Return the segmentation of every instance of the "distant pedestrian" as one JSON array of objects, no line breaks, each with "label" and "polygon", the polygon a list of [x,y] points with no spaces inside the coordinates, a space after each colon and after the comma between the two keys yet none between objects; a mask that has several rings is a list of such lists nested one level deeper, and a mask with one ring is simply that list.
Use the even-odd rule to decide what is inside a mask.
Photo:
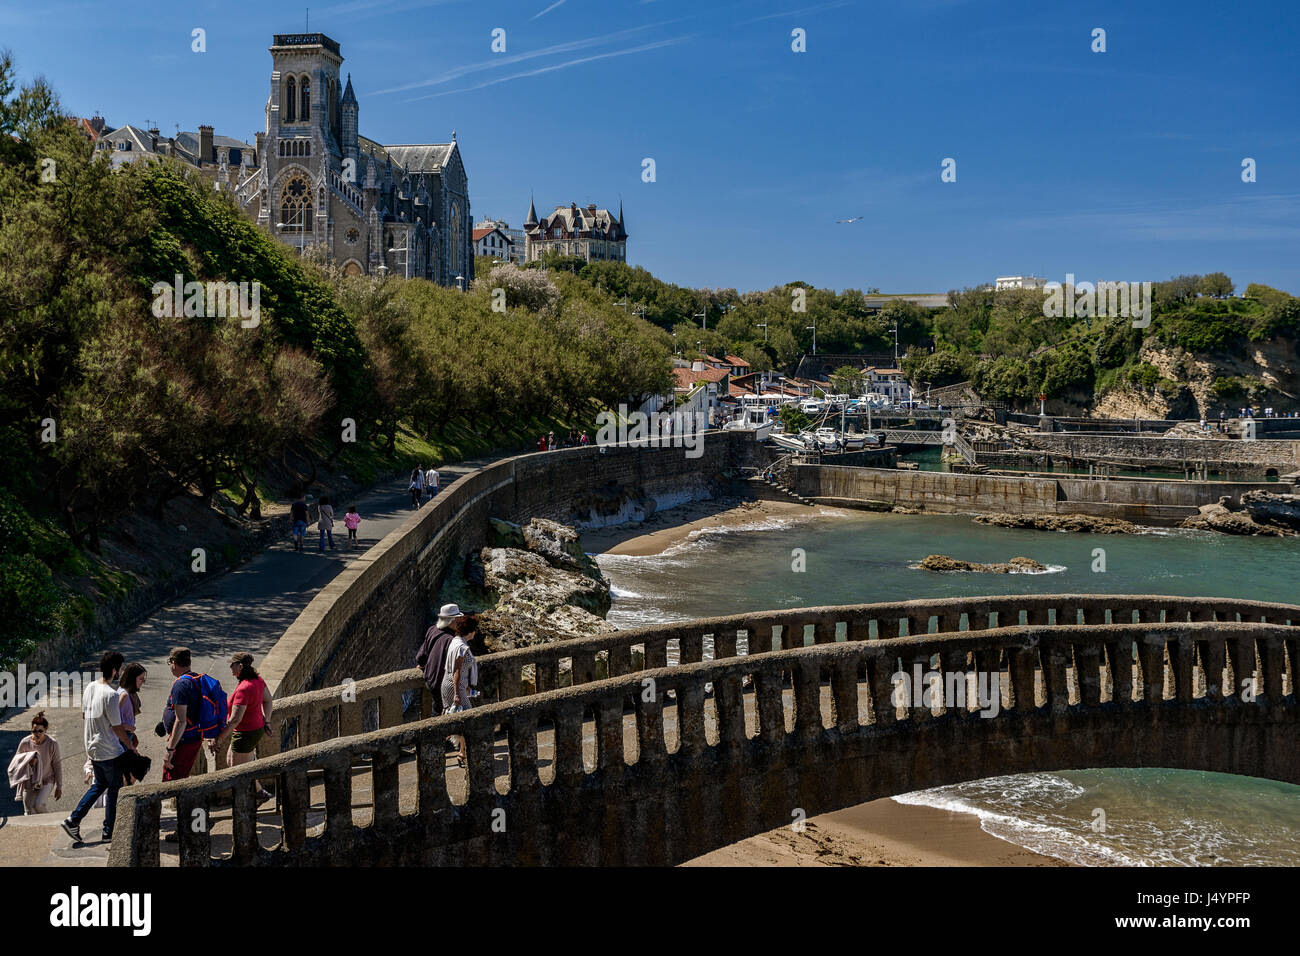
[{"label": "distant pedestrian", "polygon": [[63,829],[77,844],[81,842],[80,823],[101,795],[106,797],[102,836],[105,842],[112,840],[119,791],[123,783],[118,758],[125,750],[135,750],[121,723],[117,692],[112,685],[120,676],[124,661],[122,653],[109,651],[103,654],[100,661],[101,676],[83,691],[83,711],[85,752],[92,764],[93,782],[69,817],[60,823]]},{"label": "distant pedestrian", "polygon": [[[253,655],[246,653],[236,653],[229,658],[230,672],[238,683],[229,699],[227,723],[215,741],[215,749],[220,750],[229,743],[227,757],[229,766],[238,766],[254,759],[257,745],[269,730],[273,705],[272,696],[264,681],[253,667]],[[258,798],[260,803],[272,795],[263,788],[259,788]]]},{"label": "distant pedestrian", "polygon": [[435,467],[431,464],[425,475],[425,489],[428,500],[436,496],[440,489],[439,485],[440,477]]},{"label": "distant pedestrian", "polygon": [[589,443],[589,438],[587,433],[584,429],[581,434],[580,439],[580,444],[585,448]]},{"label": "distant pedestrian", "polygon": [[571,429],[568,438],[567,445],[571,447],[576,447],[578,443],[577,431],[575,429]]},{"label": "distant pedestrian", "polygon": [[[169,655],[168,664],[174,679],[164,712],[163,725],[168,736],[162,776],[163,782],[188,777],[199,753],[204,737],[215,737],[224,726],[225,714],[225,695],[219,682],[207,675],[199,675],[191,670],[191,653],[188,647],[174,647]],[[208,718],[205,723],[205,703]]]},{"label": "distant pedestrian", "polygon": [[335,548],[332,536],[332,529],[334,525],[334,513],[329,497],[322,497],[320,502],[318,519],[319,541],[319,551],[324,552],[327,539],[330,550],[334,550]]},{"label": "distant pedestrian", "polygon": [[412,507],[418,509],[420,505],[424,482],[423,469],[422,465],[418,465],[413,469],[408,487],[411,497]]},{"label": "distant pedestrian", "polygon": [[552,450],[558,448],[554,431],[550,431],[547,438],[547,447]]},{"label": "distant pedestrian", "polygon": [[32,719],[31,734],[20,741],[14,756],[8,767],[8,785],[15,787],[15,799],[22,801],[26,816],[49,812],[48,803],[51,793],[56,802],[62,797],[62,771],[60,750],[57,740],[48,734],[49,722],[41,710]]},{"label": "distant pedestrian", "polygon": [[355,505],[350,506],[344,518],[345,526],[348,532],[349,549],[351,550],[357,543],[357,532],[361,519]]},{"label": "distant pedestrian", "polygon": [[290,515],[292,526],[291,534],[294,541],[294,551],[303,551],[303,542],[309,517],[308,507],[301,493],[291,505],[291,511]]},{"label": "distant pedestrian", "polygon": [[544,434],[539,438],[538,445],[538,449],[541,453],[547,451],[547,438]]}]

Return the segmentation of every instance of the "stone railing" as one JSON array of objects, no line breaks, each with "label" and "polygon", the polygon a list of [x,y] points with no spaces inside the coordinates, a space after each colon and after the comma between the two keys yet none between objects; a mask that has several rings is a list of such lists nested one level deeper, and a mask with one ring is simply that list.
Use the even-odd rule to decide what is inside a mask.
[{"label": "stone railing", "polygon": [[[784,824],[880,797],[994,775],[1091,767],[1160,767],[1236,773],[1300,783],[1295,685],[1300,629],[1282,623],[1207,620],[1128,623],[1133,616],[1180,608],[1183,599],[1047,598],[1032,609],[1038,623],[832,643],[835,608],[784,614],[813,628],[821,643],[702,662],[697,640],[703,621],[673,629],[687,662],[501,701],[468,711],[324,742],[192,780],[131,787],[121,798],[110,865],[160,866],[164,800],[175,797],[179,865],[401,864],[406,865],[673,864]],[[984,720],[977,701],[900,702],[897,674],[930,669],[995,676],[999,706]],[[1237,602],[1203,602],[1199,617],[1242,606],[1248,615],[1300,621],[1300,608]],[[932,611],[918,605],[871,618],[851,615],[844,621],[862,637],[865,622],[927,621]],[[256,780],[274,779],[279,809],[259,818],[255,800]],[[448,766],[446,747],[452,736],[466,739],[467,767]],[[1125,623],[1074,624],[1071,616],[1098,614],[1108,604]],[[662,642],[642,634],[648,655],[661,665]],[[728,633],[715,624],[718,646],[731,650]],[[1064,624],[1046,623],[1052,609],[1064,611]]]},{"label": "stone railing", "polygon": [[[816,644],[954,632],[1019,625],[1077,625],[1085,627],[1117,623],[1248,622],[1300,625],[1300,607],[1266,602],[1144,595],[1009,595],[764,611],[614,632],[488,655],[479,660],[480,685],[485,701],[498,701],[663,667]],[[271,729],[258,751],[263,756],[343,736],[392,727],[435,714],[420,669],[413,668],[276,700]]]}]

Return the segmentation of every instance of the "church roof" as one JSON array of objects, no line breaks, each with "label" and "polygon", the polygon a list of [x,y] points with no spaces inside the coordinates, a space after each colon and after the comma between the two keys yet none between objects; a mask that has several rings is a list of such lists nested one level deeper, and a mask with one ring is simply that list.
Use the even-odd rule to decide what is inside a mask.
[{"label": "church roof", "polygon": [[348,73],[346,87],[342,99],[342,103],[345,104],[351,103],[355,105],[357,101],[353,89],[351,81],[350,73]]},{"label": "church roof", "polygon": [[436,144],[394,145],[385,147],[386,151],[396,164],[404,167],[413,172],[425,172],[439,170],[450,162],[452,152],[455,148],[456,143]]}]

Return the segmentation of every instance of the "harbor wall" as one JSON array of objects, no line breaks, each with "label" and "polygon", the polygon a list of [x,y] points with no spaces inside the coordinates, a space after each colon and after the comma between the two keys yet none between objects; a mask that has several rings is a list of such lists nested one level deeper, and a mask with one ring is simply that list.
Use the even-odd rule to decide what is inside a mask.
[{"label": "harbor wall", "polygon": [[1271,482],[1199,482],[1145,479],[1034,478],[818,465],[792,465],[794,492],[819,503],[852,506],[857,502],[880,502],[941,513],[1078,514],[1122,519],[1145,524],[1171,524],[1197,513],[1199,505],[1216,503],[1226,495],[1234,507],[1240,504],[1240,496],[1248,490],[1290,491],[1292,486]]},{"label": "harbor wall", "polygon": [[1300,441],[1263,439],[1252,441],[1221,439],[1184,439],[1150,436],[1054,432],[1033,434],[1030,439],[1037,448],[1059,455],[1086,458],[1144,460],[1152,464],[1162,463],[1171,468],[1178,468],[1182,462],[1209,462],[1212,467],[1217,463],[1258,466],[1277,469],[1281,475],[1300,469]]}]

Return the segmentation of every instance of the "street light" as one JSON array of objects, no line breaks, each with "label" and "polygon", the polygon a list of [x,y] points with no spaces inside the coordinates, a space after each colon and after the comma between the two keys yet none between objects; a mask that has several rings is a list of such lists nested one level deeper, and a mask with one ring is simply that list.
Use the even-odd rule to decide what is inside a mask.
[{"label": "street light", "polygon": [[408,254],[409,250],[405,248],[392,247],[387,250],[388,253],[393,254],[402,253],[403,261],[402,267],[405,278],[411,278],[409,266],[409,258]]},{"label": "street light", "polygon": [[755,324],[763,329],[764,335],[764,342],[768,341],[767,340],[767,335],[768,323],[764,322]]},{"label": "street light", "polygon": [[702,323],[701,327],[703,332],[707,330],[707,324],[706,311],[692,315],[693,318],[697,317],[702,319]]},{"label": "street light", "polygon": [[464,276],[459,274],[455,278],[459,291],[464,292]]},{"label": "street light", "polygon": [[810,329],[813,333],[812,354],[815,355],[816,353],[816,324],[814,319],[814,324],[805,328]]}]

